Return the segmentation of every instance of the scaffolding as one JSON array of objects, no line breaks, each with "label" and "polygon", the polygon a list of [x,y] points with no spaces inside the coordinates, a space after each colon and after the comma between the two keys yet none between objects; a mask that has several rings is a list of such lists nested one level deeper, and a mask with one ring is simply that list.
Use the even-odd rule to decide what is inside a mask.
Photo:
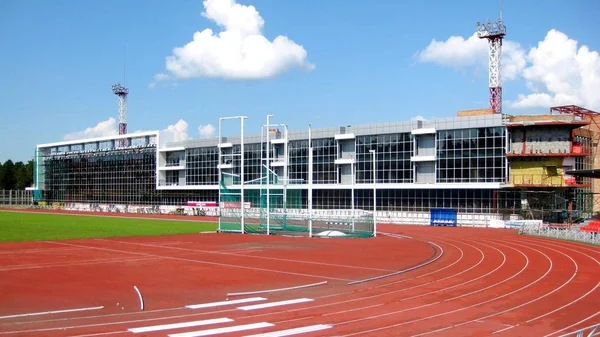
[{"label": "scaffolding", "polygon": [[33,191],[29,190],[0,190],[0,205],[13,206],[25,206],[33,204]]}]

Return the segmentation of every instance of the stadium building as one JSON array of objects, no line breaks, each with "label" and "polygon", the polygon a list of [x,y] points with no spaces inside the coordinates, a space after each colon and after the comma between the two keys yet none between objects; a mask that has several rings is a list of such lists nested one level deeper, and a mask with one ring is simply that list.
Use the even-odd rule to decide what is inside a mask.
[{"label": "stadium building", "polygon": [[289,212],[305,212],[307,208],[321,213],[340,214],[354,209],[371,212],[376,208],[379,222],[430,224],[430,209],[451,209],[457,212],[459,225],[488,225],[495,221],[514,219],[538,219],[550,222],[567,222],[592,215],[595,203],[591,178],[567,174],[594,168],[597,145],[596,113],[574,106],[553,108],[548,115],[516,116],[496,114],[489,110],[462,111],[452,118],[288,131],[285,125],[264,128],[259,132],[238,133],[234,136],[164,143],[161,131],[139,133],[37,145],[35,160],[34,198],[37,203],[53,204],[72,209],[132,212],[163,212],[175,209],[192,214],[201,209],[209,212],[225,201],[223,191],[243,191],[245,207],[251,210],[265,204],[264,191],[278,197],[278,206]]}]

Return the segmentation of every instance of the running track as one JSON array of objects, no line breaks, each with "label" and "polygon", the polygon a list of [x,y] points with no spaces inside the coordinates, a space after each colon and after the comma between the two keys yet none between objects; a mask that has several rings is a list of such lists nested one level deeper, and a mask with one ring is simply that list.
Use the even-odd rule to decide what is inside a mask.
[{"label": "running track", "polygon": [[[201,234],[193,237],[224,237],[236,244],[216,255],[208,243],[195,246],[188,235],[147,239],[143,242],[121,239],[40,242],[34,247],[19,248],[19,244],[0,244],[0,302],[0,336],[164,336],[181,337],[204,336],[460,336],[557,336],[600,321],[600,247],[556,240],[519,236],[512,231],[494,229],[403,226],[380,226],[380,236],[373,239],[342,239],[338,251],[329,255],[319,245],[329,239],[304,239],[216,234]],[[58,301],[43,284],[40,291],[25,285],[28,277],[42,271],[51,279],[64,281],[71,291],[59,294],[64,301]],[[295,290],[240,296],[226,296],[229,292],[280,288],[323,281],[327,284]],[[139,302],[132,288],[124,297],[123,285],[137,272],[144,274],[144,281],[137,280],[145,297],[145,309],[140,311]],[[419,268],[392,276],[352,285],[347,283],[421,265],[433,261]],[[30,312],[90,307],[90,310],[29,316],[6,317]],[[194,309],[185,306],[224,301],[249,299],[253,302],[216,305]],[[113,270],[114,274],[85,279],[81,276],[99,268],[103,272]],[[322,252],[329,260],[318,259],[312,254],[303,255],[302,250]],[[312,240],[314,247],[304,241],[300,250],[294,250],[293,240]],[[280,243],[276,254],[266,248]],[[91,295],[94,289],[103,289],[102,293]],[[335,239],[326,243],[336,246],[339,241]],[[164,284],[177,284],[173,289]],[[150,275],[144,265],[153,270]],[[268,303],[282,305],[266,307]],[[122,298],[118,305],[113,301]]]}]

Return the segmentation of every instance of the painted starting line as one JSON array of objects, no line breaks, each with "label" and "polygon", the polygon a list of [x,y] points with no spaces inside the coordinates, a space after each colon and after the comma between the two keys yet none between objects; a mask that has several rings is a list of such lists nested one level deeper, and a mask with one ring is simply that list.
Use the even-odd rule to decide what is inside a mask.
[{"label": "painted starting line", "polygon": [[[167,335],[170,337],[196,337],[244,331],[256,329],[274,327],[276,324],[266,322],[255,323],[216,328],[194,331],[179,333],[174,333]],[[140,333],[179,329],[207,325],[234,322],[229,318],[219,318],[204,320],[152,326],[127,329],[133,333]],[[273,331],[250,335],[246,337],[280,337],[289,336],[329,329],[334,325],[322,324],[313,325],[283,330]]]},{"label": "painted starting line", "polygon": [[[197,337],[236,332],[273,327],[276,325],[268,322],[253,323],[193,331],[168,334],[169,337]],[[210,319],[150,326],[131,328],[127,330],[133,333],[143,333],[196,327],[217,324],[234,322],[234,320],[226,317]],[[264,332],[247,336],[248,337],[280,337],[289,336],[329,329],[334,325],[324,324],[319,324],[307,326],[294,328],[283,330]],[[268,300],[260,296],[240,299],[189,305],[185,308],[195,309],[212,308],[222,306],[233,305]],[[243,306],[236,308],[240,310],[254,310],[314,301],[313,299],[307,298],[296,299]]]},{"label": "painted starting line", "polygon": [[[186,308],[192,309],[213,308],[211,307],[225,306],[237,304],[241,304],[250,302],[263,301],[267,300],[267,298],[259,297],[251,297],[253,298],[248,298],[233,300],[229,301],[229,300],[217,302],[205,303],[201,304],[187,305]],[[259,304],[250,305],[237,307],[237,309],[247,311],[280,306],[301,303],[310,302],[315,300],[308,298],[300,298],[296,299],[274,302],[270,302]]]}]

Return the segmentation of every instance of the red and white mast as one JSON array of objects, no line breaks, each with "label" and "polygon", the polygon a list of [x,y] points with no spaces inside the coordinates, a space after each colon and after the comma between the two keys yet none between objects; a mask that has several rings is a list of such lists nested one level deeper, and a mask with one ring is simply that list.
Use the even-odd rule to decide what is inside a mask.
[{"label": "red and white mast", "polygon": [[[116,84],[112,86],[113,93],[119,97],[119,135],[123,135],[127,134],[127,101],[128,89],[124,87],[123,88],[120,84]],[[125,147],[125,138],[119,141],[119,147]]]},{"label": "red and white mast", "polygon": [[494,113],[502,114],[502,93],[501,70],[501,64],[502,42],[506,33],[506,29],[502,21],[501,15],[498,20],[493,22],[488,21],[484,24],[477,22],[477,34],[480,39],[487,39],[489,47],[489,95],[490,105]]}]

